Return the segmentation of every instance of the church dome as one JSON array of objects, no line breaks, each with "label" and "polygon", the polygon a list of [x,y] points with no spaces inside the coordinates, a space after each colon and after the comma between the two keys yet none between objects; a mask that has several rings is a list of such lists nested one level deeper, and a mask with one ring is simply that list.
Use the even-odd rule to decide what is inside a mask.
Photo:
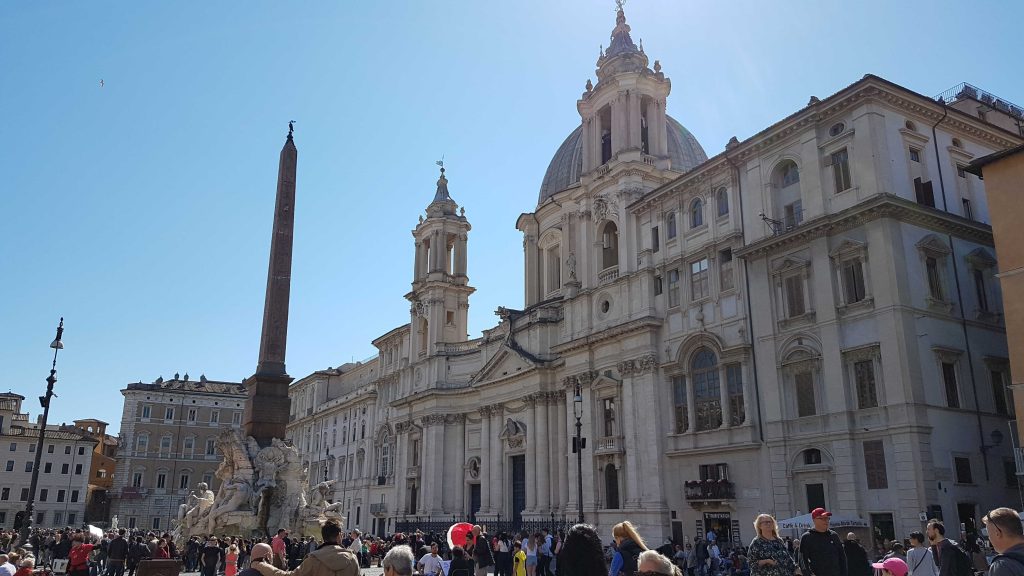
[{"label": "church dome", "polygon": [[[582,124],[568,136],[557,150],[546,171],[539,194],[538,206],[557,193],[579,182],[583,169],[582,146]],[[673,118],[667,117],[669,128],[667,132],[668,138],[668,148],[672,171],[685,172],[707,160],[707,155],[698,141],[689,131]]]}]

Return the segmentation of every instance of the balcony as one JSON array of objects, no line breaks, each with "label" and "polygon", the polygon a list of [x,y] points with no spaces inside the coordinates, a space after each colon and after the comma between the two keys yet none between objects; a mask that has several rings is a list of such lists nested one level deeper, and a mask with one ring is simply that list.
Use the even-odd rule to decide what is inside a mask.
[{"label": "balcony", "polygon": [[730,481],[722,479],[722,480],[698,480],[684,482],[685,500],[692,505],[697,505],[705,503],[709,504],[735,500],[735,485]]},{"label": "balcony", "polygon": [[375,503],[370,505],[370,512],[372,516],[379,517],[383,517],[387,515],[386,503]]},{"label": "balcony", "polygon": [[621,436],[606,436],[597,438],[595,450],[595,454],[599,455],[620,453],[624,453],[623,445]]},{"label": "balcony", "polygon": [[617,264],[612,266],[608,267],[601,271],[598,275],[599,284],[604,284],[609,283],[615,280],[619,277],[619,268]]}]

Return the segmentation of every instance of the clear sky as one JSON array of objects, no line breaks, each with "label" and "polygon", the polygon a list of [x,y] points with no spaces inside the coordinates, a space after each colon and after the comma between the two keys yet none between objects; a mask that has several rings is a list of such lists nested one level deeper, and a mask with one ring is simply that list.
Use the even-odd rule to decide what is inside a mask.
[{"label": "clear sky", "polygon": [[[407,321],[413,253],[410,231],[434,193],[437,159],[444,155],[452,195],[470,218],[471,335],[493,325],[497,306],[522,307],[522,238],[513,226],[519,214],[533,209],[545,168],[558,145],[580,121],[574,106],[614,25],[613,0],[337,2],[220,1],[216,2],[6,0],[0,8],[0,215],[0,359],[5,370],[0,388],[21,393],[34,419],[48,372],[51,342],[59,316],[67,321],[51,423],[97,417],[119,428],[125,384],[181,374],[238,381],[254,372],[260,336],[278,158],[289,120],[295,120],[299,155],[288,368],[294,377],[376,354],[370,340]],[[965,80],[1013,102],[1024,102],[1020,31],[1024,2],[734,1],[630,0],[625,10],[635,38],[673,81],[667,109],[699,139],[709,156],[721,151],[731,135],[744,139],[805,105],[811,95],[825,97],[871,72],[930,96]]]}]

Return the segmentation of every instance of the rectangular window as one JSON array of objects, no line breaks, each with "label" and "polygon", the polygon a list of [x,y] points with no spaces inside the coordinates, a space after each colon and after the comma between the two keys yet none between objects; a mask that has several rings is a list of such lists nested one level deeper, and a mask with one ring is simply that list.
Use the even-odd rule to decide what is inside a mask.
[{"label": "rectangular window", "polygon": [[943,362],[941,366],[944,385],[946,396],[947,406],[953,408],[959,408],[960,404],[956,368],[955,363],[949,362]]},{"label": "rectangular window", "polygon": [[179,479],[179,489],[184,490],[189,488],[190,482],[190,474],[182,474]]},{"label": "rectangular window", "polygon": [[52,467],[52,463],[46,462],[48,463],[44,463],[44,468],[43,472],[46,473],[51,473]]},{"label": "rectangular window", "polygon": [[912,162],[920,162],[920,150],[915,148],[909,148],[909,157]]},{"label": "rectangular window", "polygon": [[732,290],[735,286],[733,256],[731,247],[719,252],[720,289],[723,291]]},{"label": "rectangular window", "polygon": [[173,420],[174,418],[174,408],[172,407],[166,407],[165,410],[165,414],[164,419],[167,420]]},{"label": "rectangular window", "polygon": [[663,291],[663,281],[661,276],[657,274],[654,278],[653,288],[655,296],[661,295]]},{"label": "rectangular window", "polygon": [[934,208],[935,204],[934,194],[932,182],[923,182],[921,177],[919,177],[914,179],[915,194],[917,203]]},{"label": "rectangular window", "polygon": [[75,475],[81,475],[83,471],[83,465],[81,464],[76,464],[75,467]]},{"label": "rectangular window", "polygon": [[667,220],[667,235],[668,239],[672,239],[676,238],[677,234],[677,227],[675,213],[673,212],[668,215]]},{"label": "rectangular window", "polygon": [[21,491],[20,497],[20,501],[24,502],[28,500],[28,496],[29,490],[28,488],[22,488]]},{"label": "rectangular window", "polygon": [[797,274],[786,278],[784,282],[785,292],[787,317],[792,318],[803,315],[806,311],[804,299],[804,289],[803,278]]},{"label": "rectangular window", "polygon": [[33,466],[33,462],[31,461],[27,461],[25,465],[25,472],[32,472]]},{"label": "rectangular window", "polygon": [[83,447],[79,447],[78,450],[78,455],[80,455],[80,456],[85,454],[85,448]]},{"label": "rectangular window", "polygon": [[678,306],[680,302],[679,273],[678,269],[673,269],[668,272],[668,304],[670,308]]},{"label": "rectangular window", "polygon": [[53,454],[55,449],[55,447],[53,444],[49,444],[47,447],[47,453],[49,454]]},{"label": "rectangular window", "polygon": [[187,417],[187,421],[193,423],[197,421],[197,409],[195,408],[191,408],[188,410]]},{"label": "rectangular window", "polygon": [[991,383],[993,391],[995,411],[1001,415],[1008,415],[1008,406],[1006,388],[1003,371],[991,370],[990,375]]},{"label": "rectangular window", "polygon": [[887,489],[887,479],[884,446],[882,440],[873,440],[863,442],[864,458],[868,489]]},{"label": "rectangular window", "polygon": [[830,155],[833,171],[835,190],[838,193],[846,190],[851,187],[851,180],[849,164],[848,152],[845,148]]},{"label": "rectangular window", "polygon": [[43,502],[47,501],[48,495],[48,489],[42,488],[44,489],[40,489],[39,494],[39,502]]},{"label": "rectangular window", "polygon": [[17,447],[17,445],[15,442],[11,442],[13,443],[10,443],[10,448],[8,449],[12,452],[16,451]]},{"label": "rectangular window", "polygon": [[147,419],[151,417],[151,406],[145,404],[142,408],[142,413],[141,417],[143,418],[147,418]]},{"label": "rectangular window", "polygon": [[930,295],[934,300],[943,301],[944,295],[938,261],[935,257],[929,256],[925,257],[926,272]]},{"label": "rectangular window", "polygon": [[232,424],[235,425],[240,425],[241,423],[242,413],[238,411],[234,411],[232,414]]},{"label": "rectangular window", "polygon": [[858,405],[859,409],[873,408],[878,406],[876,383],[874,371],[874,364],[873,360],[865,360],[854,363],[854,375]]},{"label": "rectangular window", "polygon": [[795,375],[795,387],[797,403],[797,413],[798,417],[812,416],[816,414],[816,406],[813,376],[812,372],[802,372]]},{"label": "rectangular window", "polygon": [[160,522],[161,518],[159,517],[153,517],[151,527],[155,530],[159,530],[160,528]]},{"label": "rectangular window", "polygon": [[137,518],[133,516],[128,518],[128,528],[131,529],[135,529],[137,526]]},{"label": "rectangular window", "polygon": [[132,478],[132,482],[131,486],[137,488],[142,487],[143,477],[142,472],[134,472]]},{"label": "rectangular window", "polygon": [[192,437],[186,437],[183,442],[183,450],[187,456],[192,456],[194,452],[194,447],[195,439]]},{"label": "rectangular window", "polygon": [[36,444],[32,443],[30,444],[29,445],[29,453],[35,453],[36,451]]},{"label": "rectangular window", "polygon": [[58,490],[57,497],[57,502],[64,502],[66,497],[66,490],[60,489],[62,490]]},{"label": "rectangular window", "polygon": [[961,484],[973,484],[973,478],[970,459],[969,457],[954,457],[954,468],[956,483]]},{"label": "rectangular window", "polygon": [[979,311],[988,312],[989,308],[985,284],[984,271],[977,268],[973,268],[972,273],[976,295],[978,302]]},{"label": "rectangular window", "polygon": [[210,417],[210,421],[208,421],[212,424],[218,424],[219,422],[219,410],[213,410],[215,411],[211,411]]},{"label": "rectangular window", "polygon": [[1019,482],[1016,472],[1016,466],[1014,460],[1004,460],[1003,463],[1005,483],[1007,488],[1018,488]]},{"label": "rectangular window", "polygon": [[846,304],[852,304],[864,300],[866,295],[863,271],[863,263],[859,260],[849,260],[842,263],[842,276],[844,295],[844,300]]},{"label": "rectangular window", "polygon": [[[0,526],[1,526],[6,523],[6,511],[0,511]],[[59,522],[55,522],[55,524],[59,525],[60,523]]]},{"label": "rectangular window", "polygon": [[730,363],[725,366],[726,370],[728,390],[730,398],[730,410],[731,426],[737,426],[743,424],[745,420],[745,407],[742,372],[742,365],[739,363]]},{"label": "rectangular window", "polygon": [[685,376],[672,376],[672,384],[674,400],[675,424],[675,433],[679,434],[687,431],[689,426],[688,417],[688,403]]},{"label": "rectangular window", "polygon": [[0,501],[5,501],[9,500],[10,496],[10,488],[8,487],[3,487],[0,491]]},{"label": "rectangular window", "polygon": [[166,473],[157,473],[156,482],[156,489],[162,489],[166,487]]},{"label": "rectangular window", "polygon": [[209,456],[216,454],[216,448],[215,439],[211,438],[206,440],[206,447],[205,454]]},{"label": "rectangular window", "polygon": [[699,466],[699,476],[701,481],[715,481],[724,480],[728,481],[728,465],[725,463],[721,463],[717,464],[703,464]]},{"label": "rectangular window", "polygon": [[9,472],[13,471],[14,470],[15,462],[14,460],[8,460],[6,464],[6,466],[5,470]]},{"label": "rectangular window", "polygon": [[70,502],[75,503],[79,501],[79,490],[72,490],[70,496]]},{"label": "rectangular window", "polygon": [[660,248],[659,227],[655,226],[651,228],[651,234],[652,252],[659,252]]},{"label": "rectangular window", "polygon": [[802,201],[798,200],[790,204],[784,206],[784,223],[787,230],[795,227],[802,223],[803,216],[802,205]]},{"label": "rectangular window", "polygon": [[605,398],[603,401],[603,431],[605,437],[610,437],[615,435],[615,421],[616,417],[615,400],[614,398]]},{"label": "rectangular window", "polygon": [[971,220],[974,220],[973,215],[973,211],[971,205],[970,199],[962,198],[963,213],[964,217]]},{"label": "rectangular window", "polygon": [[64,452],[66,456],[71,454],[71,446],[65,446]]},{"label": "rectangular window", "polygon": [[69,466],[71,466],[67,463],[62,463],[61,470],[61,474],[68,474],[69,472]]},{"label": "rectangular window", "polygon": [[57,526],[58,526],[62,524],[63,514],[62,512],[55,511],[53,515],[53,524]]},{"label": "rectangular window", "polygon": [[693,301],[697,301],[707,297],[709,294],[709,282],[708,259],[704,258],[695,262],[691,263],[691,295]]},{"label": "rectangular window", "polygon": [[420,440],[417,439],[412,441],[411,458],[411,466],[418,466],[420,462]]},{"label": "rectangular window", "polygon": [[45,512],[37,512],[36,517],[36,525],[43,525],[45,520]]}]

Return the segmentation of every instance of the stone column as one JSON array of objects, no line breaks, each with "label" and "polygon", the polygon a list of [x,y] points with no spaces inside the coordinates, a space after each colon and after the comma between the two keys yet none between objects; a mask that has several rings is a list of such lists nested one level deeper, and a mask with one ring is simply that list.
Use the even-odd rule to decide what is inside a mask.
[{"label": "stone column", "polygon": [[414,281],[418,280],[421,276],[422,258],[422,244],[418,240],[415,244],[414,274]]},{"label": "stone column", "polygon": [[524,235],[523,247],[524,245],[525,272],[525,295],[527,307],[540,301],[539,286],[540,286],[539,259],[537,244],[537,238],[533,235],[528,233]]},{"label": "stone column", "polygon": [[490,423],[490,414],[491,408],[488,406],[483,406],[478,410],[481,417],[481,499],[481,511],[485,512],[490,510],[491,495],[491,488],[489,479],[491,472],[491,447],[490,438],[491,434]]},{"label": "stone column", "polygon": [[568,506],[568,477],[567,473],[568,463],[568,458],[570,453],[569,446],[569,437],[567,425],[567,392],[563,390],[557,393],[557,411],[558,433],[560,440],[558,444],[558,468],[557,472],[558,484],[558,500],[560,509],[565,512]]},{"label": "stone column", "polygon": [[443,510],[444,482],[444,448],[445,416],[441,414],[432,414],[423,418],[424,436],[422,447],[423,453],[421,459],[421,491],[424,511],[432,517],[441,514]]},{"label": "stone column", "polygon": [[499,435],[502,428],[503,414],[503,405],[495,403],[492,407],[491,418],[491,441],[492,447],[491,454],[492,472],[489,477],[492,485],[491,496],[491,513],[496,514],[501,512],[506,499],[504,495],[503,484],[504,459],[502,441]]},{"label": "stone column", "polygon": [[[662,99],[657,102],[657,115],[658,147],[662,156],[668,156],[667,131],[667,119],[665,107],[665,100]],[[680,169],[680,167],[676,167],[676,169]]]},{"label": "stone column", "polygon": [[457,264],[456,275],[468,275],[467,235],[463,233],[459,235],[456,245],[457,255]]},{"label": "stone column", "polygon": [[[640,473],[642,469],[641,453],[648,448],[640,443],[642,423],[643,418],[647,412],[642,406],[637,407],[637,398],[631,393],[624,392],[632,389],[634,370],[632,360],[627,360],[619,363],[618,370],[623,379],[621,399],[621,429],[632,431],[624,436],[624,454],[623,458],[624,478],[624,485],[620,487],[620,496],[623,500],[624,508],[639,508],[640,496]],[[592,403],[584,404],[594,412],[601,408]],[[598,414],[594,413],[593,421],[600,425]],[[594,482],[599,482],[599,477],[595,477]],[[591,455],[593,450],[588,450]]]},{"label": "stone column", "polygon": [[[643,442],[644,448],[626,469],[627,476],[634,470],[658,470],[662,456],[663,437],[658,427],[656,418],[646,417],[644,406],[656,406],[659,400],[656,383],[657,361],[654,353],[646,353],[634,359],[620,363],[620,372],[625,377],[629,377],[628,394],[623,394],[623,398],[629,400],[630,406],[629,414],[634,420],[634,425],[622,428],[634,431],[631,435]],[[647,473],[638,475],[633,472],[633,481],[639,483],[627,492],[627,508],[631,507],[630,502],[646,511],[665,510],[665,502],[661,475]],[[627,455],[630,450],[627,446]]]},{"label": "stone column", "polygon": [[447,417],[446,422],[453,425],[453,435],[456,440],[454,450],[453,461],[445,467],[455,471],[451,477],[453,490],[453,503],[452,512],[461,519],[466,515],[465,492],[465,479],[466,447],[465,414],[454,414]]},{"label": "stone column", "polygon": [[687,432],[696,432],[696,418],[695,395],[693,388],[693,384],[692,373],[686,377],[686,389],[687,403],[688,425]]},{"label": "stone column", "polygon": [[537,423],[537,442],[536,463],[537,489],[538,495],[536,512],[544,515],[548,514],[548,507],[550,500],[549,464],[550,460],[548,425],[548,410],[546,393],[539,395],[536,409]]},{"label": "stone column", "polygon": [[611,135],[612,141],[612,157],[626,147],[627,138],[626,131],[626,123],[625,119],[626,115],[625,96],[624,92],[620,92],[612,103],[611,108],[611,119],[612,131]]},{"label": "stone column", "polygon": [[[395,424],[395,442],[392,448],[392,477],[394,481],[394,487],[396,498],[396,514],[400,516],[405,512],[408,504],[404,468],[400,468],[401,454],[405,452],[404,447],[408,440],[406,433],[408,429],[408,423],[404,422],[399,422]],[[347,476],[347,469],[345,473]]]},{"label": "stone column", "polygon": [[560,479],[558,475],[560,470],[559,462],[562,457],[563,452],[561,448],[562,432],[559,426],[558,410],[559,404],[557,392],[549,392],[548,396],[549,460],[549,499],[550,507],[553,511],[560,506]]},{"label": "stone column", "polygon": [[536,477],[537,447],[538,439],[536,411],[537,407],[537,394],[530,394],[524,399],[527,406],[526,466],[526,481],[527,511],[533,513],[537,508],[537,486]]},{"label": "stone column", "polygon": [[629,91],[628,100],[629,148],[641,148],[641,95],[636,89]]}]

